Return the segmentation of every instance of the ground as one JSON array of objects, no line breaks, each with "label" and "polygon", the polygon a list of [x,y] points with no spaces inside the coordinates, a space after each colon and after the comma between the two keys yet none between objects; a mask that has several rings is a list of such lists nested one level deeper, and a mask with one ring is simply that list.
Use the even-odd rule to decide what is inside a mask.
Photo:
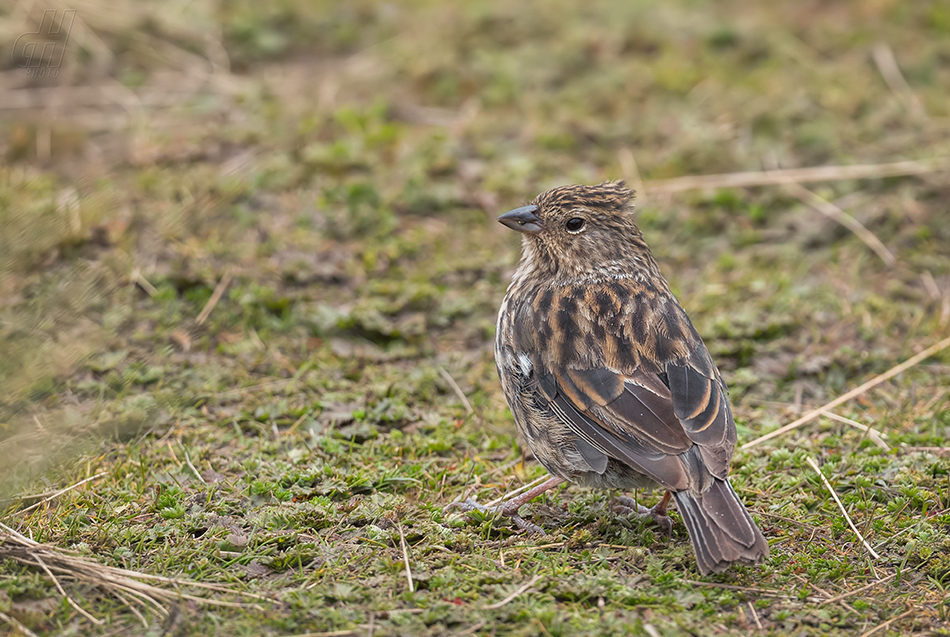
[{"label": "ground", "polygon": [[[3,630],[63,635],[478,635],[947,634],[950,630],[950,448],[950,350],[944,350],[787,433],[740,448],[888,370],[950,335],[950,7],[944,2],[566,2],[388,3],[90,2],[78,7],[57,77],[32,77],[10,46],[0,52],[0,389],[0,624]],[[682,521],[673,511],[673,535],[610,510],[610,494],[567,487],[545,495],[521,511],[548,534],[526,535],[504,520],[444,512],[445,504],[471,495],[489,501],[545,473],[520,444],[495,375],[491,346],[497,309],[519,255],[519,238],[493,219],[550,186],[622,178],[638,190],[639,225],[730,386],[740,443],[731,482],[770,540],[767,563],[700,577]],[[918,161],[918,170],[870,169],[859,179],[833,168],[821,180],[728,187],[716,179],[683,191],[677,177],[795,168],[888,164]],[[157,604],[72,569],[77,560],[224,588],[151,580]],[[3,43],[39,29],[43,5],[0,6]],[[831,489],[868,545],[850,527]],[[659,493],[631,494],[652,505]]]}]

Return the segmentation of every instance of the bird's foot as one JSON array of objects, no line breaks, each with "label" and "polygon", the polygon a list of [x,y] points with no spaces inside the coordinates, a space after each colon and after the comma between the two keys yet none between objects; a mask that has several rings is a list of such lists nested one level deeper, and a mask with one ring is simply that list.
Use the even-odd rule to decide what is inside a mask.
[{"label": "bird's foot", "polygon": [[545,531],[539,526],[525,520],[517,514],[522,503],[514,501],[504,502],[494,506],[483,505],[476,502],[471,497],[466,500],[461,502],[453,502],[447,505],[444,510],[457,509],[463,512],[478,511],[486,515],[501,515],[510,518],[517,527],[525,531],[542,535],[546,535]]},{"label": "bird's foot", "polygon": [[635,514],[642,518],[650,518],[667,534],[671,534],[672,530],[672,523],[667,513],[667,506],[672,495],[668,491],[661,500],[654,507],[648,508],[641,505],[632,498],[624,496],[619,496],[615,498],[615,503],[612,510],[618,513],[625,514]]}]

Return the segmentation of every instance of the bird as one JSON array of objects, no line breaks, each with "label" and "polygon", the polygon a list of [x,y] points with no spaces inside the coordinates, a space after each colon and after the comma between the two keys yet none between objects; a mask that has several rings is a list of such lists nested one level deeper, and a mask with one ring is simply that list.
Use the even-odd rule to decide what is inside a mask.
[{"label": "bird", "polygon": [[543,529],[519,517],[519,508],[540,494],[565,482],[596,489],[621,490],[660,487],[666,494],[651,510],[626,497],[616,499],[621,510],[651,517],[667,531],[672,529],[666,506],[673,499],[689,533],[700,573],[724,572],[733,563],[759,564],[769,555],[768,543],[731,485],[728,476],[737,436],[724,382],[701,337],[672,292],[635,221],[634,193],[620,180],[595,185],[563,185],[539,194],[531,203],[500,215],[497,221],[522,235],[522,257],[499,310],[495,342],[495,359],[503,391],[519,431],[530,450],[551,476],[547,481],[493,508],[469,500],[453,504],[466,511],[477,509],[509,516],[519,528],[543,533]]}]

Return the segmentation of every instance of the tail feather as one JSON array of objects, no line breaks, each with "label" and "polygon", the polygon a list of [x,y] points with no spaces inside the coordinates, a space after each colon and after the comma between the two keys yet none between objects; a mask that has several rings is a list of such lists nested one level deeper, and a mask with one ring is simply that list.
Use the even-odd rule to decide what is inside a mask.
[{"label": "tail feather", "polygon": [[705,575],[712,572],[721,572],[734,562],[756,564],[769,555],[768,544],[728,481],[714,479],[712,484],[702,495],[683,490],[674,494],[680,511],[690,535],[700,572]]}]

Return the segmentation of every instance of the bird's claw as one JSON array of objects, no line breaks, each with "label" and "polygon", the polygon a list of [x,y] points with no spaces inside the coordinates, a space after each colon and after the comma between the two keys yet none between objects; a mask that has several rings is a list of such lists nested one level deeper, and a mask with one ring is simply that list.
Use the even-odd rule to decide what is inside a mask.
[{"label": "bird's claw", "polygon": [[463,512],[478,511],[486,515],[500,515],[510,518],[517,527],[527,532],[546,535],[545,531],[539,526],[525,520],[518,515],[518,507],[512,507],[505,503],[493,506],[489,506],[480,504],[470,497],[464,501],[448,503],[444,510],[457,509]]},{"label": "bird's claw", "polygon": [[665,534],[672,534],[672,523],[666,511],[666,502],[662,502],[651,508],[646,507],[641,505],[631,498],[624,496],[618,496],[615,500],[616,504],[612,507],[613,511],[623,514],[635,514],[642,518],[649,518],[655,522]]}]

